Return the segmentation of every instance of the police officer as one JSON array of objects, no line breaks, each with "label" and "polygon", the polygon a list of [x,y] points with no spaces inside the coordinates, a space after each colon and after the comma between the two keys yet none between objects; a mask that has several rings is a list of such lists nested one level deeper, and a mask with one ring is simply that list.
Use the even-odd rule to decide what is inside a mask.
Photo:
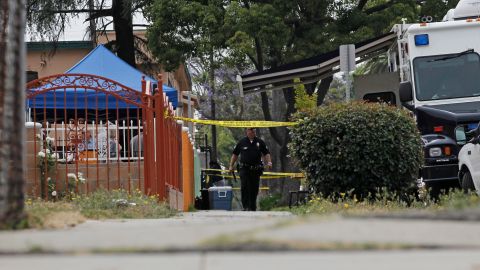
[{"label": "police officer", "polygon": [[241,195],[243,210],[246,211],[256,211],[256,201],[259,189],[260,176],[263,172],[264,167],[262,161],[262,156],[266,163],[265,168],[270,169],[272,165],[270,153],[264,141],[257,137],[255,133],[255,128],[246,128],[246,134],[247,136],[240,140],[238,142],[234,149],[230,162],[229,170],[233,172],[235,163],[240,155],[240,163],[239,161],[238,166],[241,182]]}]

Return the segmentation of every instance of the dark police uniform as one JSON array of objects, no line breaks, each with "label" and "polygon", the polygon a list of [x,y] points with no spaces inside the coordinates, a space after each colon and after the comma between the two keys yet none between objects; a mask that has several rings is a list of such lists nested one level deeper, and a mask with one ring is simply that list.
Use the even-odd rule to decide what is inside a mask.
[{"label": "dark police uniform", "polygon": [[241,197],[244,210],[256,211],[256,201],[259,189],[260,176],[263,172],[262,155],[266,155],[270,153],[264,141],[256,137],[255,136],[251,143],[249,138],[245,137],[239,141],[233,151],[233,154],[240,156],[240,160],[238,164],[239,172],[241,180]]}]

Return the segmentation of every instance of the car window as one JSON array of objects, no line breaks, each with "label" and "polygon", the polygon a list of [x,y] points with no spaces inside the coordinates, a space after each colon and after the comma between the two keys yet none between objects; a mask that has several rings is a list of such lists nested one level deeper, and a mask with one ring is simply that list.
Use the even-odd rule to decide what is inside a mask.
[{"label": "car window", "polygon": [[466,144],[467,140],[466,132],[465,131],[465,127],[463,126],[459,126],[455,129],[455,133],[457,144],[462,145]]}]

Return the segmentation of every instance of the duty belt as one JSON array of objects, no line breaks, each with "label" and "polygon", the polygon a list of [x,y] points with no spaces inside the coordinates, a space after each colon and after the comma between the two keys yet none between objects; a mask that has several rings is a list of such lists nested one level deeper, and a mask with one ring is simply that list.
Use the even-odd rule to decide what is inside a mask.
[{"label": "duty belt", "polygon": [[239,169],[256,170],[263,170],[264,168],[263,164],[252,165],[244,163],[239,163]]}]

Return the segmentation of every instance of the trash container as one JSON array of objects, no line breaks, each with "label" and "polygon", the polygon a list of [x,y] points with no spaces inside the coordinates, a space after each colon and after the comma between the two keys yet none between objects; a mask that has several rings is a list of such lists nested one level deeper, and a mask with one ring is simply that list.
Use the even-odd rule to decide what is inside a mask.
[{"label": "trash container", "polygon": [[221,186],[219,187],[210,187],[208,190],[209,195],[210,209],[213,210],[227,210],[231,211],[232,209],[232,187],[230,186]]}]

